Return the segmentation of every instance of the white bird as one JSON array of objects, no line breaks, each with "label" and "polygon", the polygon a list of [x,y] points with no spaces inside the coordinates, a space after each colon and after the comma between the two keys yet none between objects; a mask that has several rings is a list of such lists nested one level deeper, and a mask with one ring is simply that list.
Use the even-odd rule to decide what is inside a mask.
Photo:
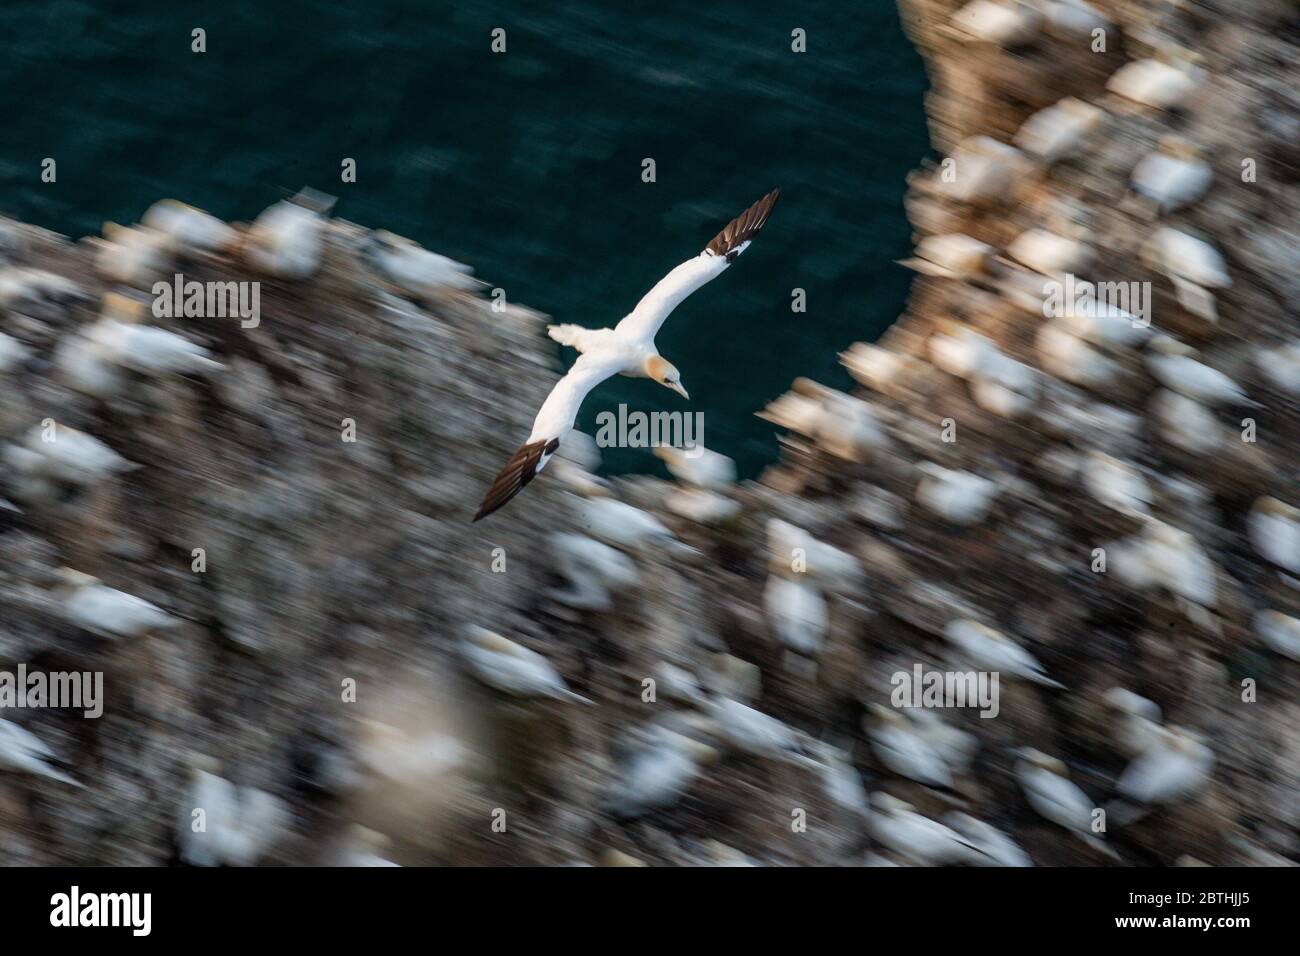
[{"label": "white bird", "polygon": [[976,666],[989,671],[995,671],[1013,677],[1021,677],[1046,686],[1059,689],[1065,686],[1048,677],[1041,664],[1026,650],[1002,633],[971,619],[956,619],[945,627],[945,638],[957,648]]},{"label": "white bird", "polygon": [[1114,735],[1121,754],[1131,759],[1144,752],[1156,742],[1162,725],[1162,712],[1157,704],[1125,688],[1113,687],[1102,696],[1107,708],[1115,713],[1117,726]]},{"label": "white bird", "polygon": [[953,177],[938,176],[936,189],[954,201],[976,205],[991,205],[1003,202],[1013,195],[1026,170],[1027,164],[1025,157],[1014,147],[983,135],[969,137],[960,142],[949,157]]},{"label": "white bird", "polygon": [[926,509],[951,523],[964,526],[978,524],[986,518],[999,491],[996,482],[970,472],[948,469],[930,462],[922,462],[918,467],[923,476],[916,490],[916,501]]},{"label": "white bird", "polygon": [[583,535],[565,532],[552,535],[548,540],[554,556],[556,570],[568,583],[568,587],[547,592],[550,597],[569,607],[581,610],[606,611],[611,607],[611,591],[621,591],[636,584],[639,579],[636,565],[627,555],[608,545]]},{"label": "white bird", "polygon": [[931,360],[935,366],[961,379],[969,379],[982,369],[1004,357],[990,339],[968,327],[954,322],[943,322],[935,333],[930,336],[927,344]]},{"label": "white bird", "polygon": [[933,787],[948,789],[952,787],[952,777],[949,768],[936,750],[922,737],[914,733],[908,721],[891,708],[875,705],[871,709],[876,718],[871,722],[868,733],[873,752],[885,768],[898,775]]},{"label": "white bird", "polygon": [[686,793],[702,771],[702,767],[716,762],[720,755],[716,749],[664,727],[656,726],[651,729],[648,740],[633,750],[618,772],[618,778],[605,798],[604,805],[608,811],[621,818],[637,817],[651,811],[672,806]]},{"label": "white bird", "polygon": [[866,343],[858,342],[839,355],[840,362],[858,382],[884,394],[898,396],[906,395],[910,379],[921,371],[925,363],[914,356]]},{"label": "white bird", "polygon": [[56,755],[50,747],[28,730],[9,720],[0,719],[0,770],[11,771],[45,777],[77,787],[84,786],[68,775],[48,764]]},{"label": "white bird", "polygon": [[215,763],[205,758],[193,770],[191,788],[178,813],[177,834],[181,861],[192,866],[251,866],[257,863],[287,829],[291,816],[283,802],[264,791],[249,787],[238,787],[215,773]]},{"label": "white bird", "polygon": [[822,744],[817,747],[818,769],[821,776],[824,790],[833,803],[865,822],[870,818],[870,803],[859,772],[842,751],[828,744]]},{"label": "white bird", "polygon": [[244,254],[250,264],[262,272],[281,278],[295,280],[309,278],[319,269],[323,255],[326,217],[333,204],[333,198],[305,188],[293,198],[276,203],[262,212],[250,227],[244,239]]},{"label": "white bird", "polygon": [[999,352],[985,361],[972,377],[969,384],[971,395],[978,406],[994,414],[1010,419],[1023,415],[1036,406],[1040,389],[1040,377],[1038,372],[1031,367]]},{"label": "white bird", "polygon": [[1182,107],[1200,90],[1207,78],[1206,71],[1195,62],[1196,56],[1180,51],[1172,51],[1160,59],[1145,59],[1128,62],[1113,74],[1105,84],[1108,90],[1134,102],[1156,109],[1168,110]]},{"label": "white bird", "polygon": [[1107,346],[1130,346],[1139,344],[1153,335],[1149,320],[1144,319],[1112,304],[1094,297],[1073,304],[1058,321],[1061,327],[1073,335],[1096,345]]},{"label": "white bird", "polygon": [[575,529],[613,545],[631,549],[654,546],[678,550],[685,548],[659,519],[643,510],[614,498],[599,497],[575,500]]},{"label": "white bird", "polygon": [[6,459],[15,470],[34,477],[43,477],[78,486],[90,484],[139,467],[128,461],[104,443],[86,433],[55,423],[48,432],[42,426],[35,426],[28,433],[25,444],[6,446]]},{"label": "white bird", "polygon": [[1195,400],[1179,393],[1161,388],[1152,400],[1152,411],[1159,426],[1161,436],[1176,447],[1195,454],[1203,454],[1222,447],[1225,442],[1225,431],[1211,411]]},{"label": "white bird", "polygon": [[149,602],[128,593],[106,586],[93,576],[64,567],[59,573],[60,579],[52,592],[61,599],[63,617],[72,623],[92,633],[112,638],[137,638],[154,631],[174,629],[183,623]]},{"label": "white bird", "polygon": [[774,189],[726,226],[699,255],[676,267],[653,287],[615,328],[587,329],[572,325],[551,326],[550,336],[582,353],[566,375],[556,384],[538,412],[527,440],[511,457],[488,490],[473,520],[477,521],[506,504],[540,472],[573,427],[580,406],[592,388],[618,373],[631,377],[647,377],[688,398],[677,368],[659,354],[654,339],[670,313],[690,294],[721,274],[750,244],[766,224],[780,191]]},{"label": "white bird", "polygon": [[85,338],[97,346],[95,354],[128,370],[150,376],[207,372],[221,370],[224,366],[209,357],[208,350],[177,333],[153,326],[121,321],[110,314],[104,314],[84,333]]},{"label": "white bird", "polygon": [[669,446],[658,446],[653,453],[664,462],[668,469],[678,480],[697,488],[716,490],[725,489],[736,482],[736,469],[734,461],[727,456],[699,446],[686,449]]},{"label": "white bird", "polygon": [[1265,496],[1256,500],[1248,517],[1247,528],[1250,541],[1256,552],[1272,563],[1293,574],[1300,574],[1300,510],[1276,498]]},{"label": "white bird", "polygon": [[1146,562],[1157,571],[1161,582],[1173,594],[1204,607],[1214,607],[1217,603],[1217,576],[1215,567],[1208,554],[1190,533],[1153,518],[1147,518],[1147,526],[1143,533]]},{"label": "white bird", "polygon": [[486,685],[512,696],[524,698],[539,697],[585,703],[592,702],[570,691],[561,677],[545,657],[517,643],[477,625],[470,625],[461,644],[461,651],[473,674]]},{"label": "white bird", "polygon": [[1070,780],[1064,763],[1031,748],[1022,748],[1017,753],[1016,777],[1032,809],[1046,819],[1061,826],[1098,850],[1116,860],[1118,855],[1092,830],[1094,811],[1098,809],[1082,790]]},{"label": "white bird", "polygon": [[723,697],[711,701],[707,708],[709,715],[715,720],[722,738],[734,749],[753,756],[807,762],[805,737],[779,720],[731,698]]},{"label": "white bird", "polygon": [[383,230],[373,232],[366,246],[366,253],[382,274],[408,294],[426,298],[442,288],[471,289],[482,287],[485,283],[473,277],[471,267],[421,247],[413,241]]},{"label": "white bird", "polygon": [[1273,385],[1294,395],[1300,395],[1300,339],[1278,347],[1257,349],[1254,354],[1255,363]]},{"label": "white bird", "polygon": [[1030,4],[1012,0],[972,0],[954,14],[951,22],[960,32],[972,38],[1006,48],[1024,43],[1038,36],[1043,20],[1043,14]]},{"label": "white bird", "polygon": [[98,273],[109,281],[135,287],[149,287],[159,275],[168,269],[171,261],[172,241],[166,234],[145,226],[124,227],[110,222],[103,226],[104,240],[95,240],[96,250],[95,266]]},{"label": "white bird", "polygon": [[1217,325],[1217,310],[1213,294],[1208,290],[1231,287],[1232,283],[1225,260],[1215,247],[1203,239],[1165,226],[1156,232],[1141,248],[1140,257],[1145,263],[1169,277],[1181,305],[1191,313]]},{"label": "white bird", "polygon": [[1094,30],[1107,26],[1109,22],[1103,14],[1082,0],[1036,0],[1044,15],[1048,32],[1068,38],[1079,37],[1091,37]]},{"label": "white bird", "polygon": [[1126,767],[1116,784],[1116,792],[1121,801],[1108,807],[1108,816],[1117,823],[1130,823],[1144,812],[1157,806],[1177,802],[1196,794],[1208,784],[1215,757],[1200,735],[1182,728],[1172,726],[1159,729],[1156,740]]},{"label": "white bird", "polygon": [[8,267],[0,269],[0,311],[13,312],[41,319],[59,318],[69,304],[85,297],[85,293],[77,283],[60,275],[43,270],[31,268]]},{"label": "white bird", "polygon": [[983,865],[1005,867],[1033,867],[1032,861],[1025,851],[1008,836],[988,823],[961,812],[953,811],[944,816],[942,822],[972,844],[987,859],[980,861]]},{"label": "white bird", "polygon": [[936,710],[923,707],[913,707],[900,712],[909,719],[912,733],[931,747],[953,773],[960,774],[968,770],[979,747],[979,740],[977,736],[945,721]]},{"label": "white bird", "polygon": [[983,861],[983,855],[972,842],[943,824],[917,813],[911,805],[888,794],[877,792],[872,795],[873,810],[870,829],[873,838],[886,848],[915,863],[928,866],[940,866],[961,863],[977,863]]},{"label": "white bird", "polygon": [[7,374],[16,369],[31,356],[31,351],[18,340],[0,331],[0,374]]},{"label": "white bird", "polygon": [[142,224],[170,237],[175,247],[214,252],[233,250],[238,241],[238,234],[232,227],[218,218],[200,209],[172,199],[165,199],[153,204],[142,217]]},{"label": "white bird", "polygon": [[914,257],[900,262],[903,266],[929,276],[967,280],[985,274],[995,253],[993,247],[966,234],[955,233],[923,237],[917,244]]},{"label": "white bird", "polygon": [[865,461],[878,450],[889,446],[889,439],[870,404],[855,397],[801,377],[794,382],[792,390],[768,405],[757,417],[812,438],[818,447],[835,456],[850,461]]},{"label": "white bird", "polygon": [[1146,362],[1153,376],[1166,387],[1208,405],[1236,404],[1254,405],[1240,385],[1223,373],[1199,361],[1196,350],[1169,336],[1161,335],[1152,340]]},{"label": "white bird", "polygon": [[703,525],[714,525],[729,521],[740,513],[742,507],[740,503],[719,493],[701,488],[684,488],[673,491],[664,502],[666,510],[678,516]]},{"label": "white bird", "polygon": [[1103,110],[1073,97],[1067,97],[1031,115],[1022,125],[1016,135],[1014,142],[1021,150],[1049,164],[1079,154],[1090,136],[1100,127],[1106,115]]},{"label": "white bird", "polygon": [[1300,661],[1300,618],[1292,617],[1275,610],[1264,610],[1256,613],[1253,618],[1253,625],[1256,632],[1269,648],[1294,660]]},{"label": "white bird", "polygon": [[828,626],[829,616],[826,601],[819,590],[805,580],[796,580],[804,576],[788,577],[776,574],[769,574],[764,592],[764,605],[767,619],[773,633],[782,644],[801,655],[815,658],[821,651]]},{"label": "white bird", "polygon": [[804,529],[779,518],[770,518],[766,525],[766,542],[770,559],[769,567],[783,574],[806,574],[818,582],[828,591],[851,590],[862,582],[864,571],[855,556],[818,539]]},{"label": "white bird", "polygon": [[1136,467],[1129,463],[1094,449],[1089,451],[1083,462],[1082,472],[1084,487],[1098,501],[1122,513],[1149,514],[1153,496],[1150,487]]},{"label": "white bird", "polygon": [[1093,247],[1082,238],[1087,232],[1081,227],[1076,225],[1071,228],[1075,235],[1064,235],[1045,229],[1032,229],[1022,233],[1006,248],[1009,257],[1035,271],[1047,275],[1086,273],[1094,258]]},{"label": "white bird", "polygon": [[381,854],[391,846],[392,840],[384,834],[359,825],[353,825],[349,830],[337,865],[356,868],[383,868],[400,867],[397,863],[393,862]]},{"label": "white bird", "polygon": [[1072,384],[1090,388],[1099,388],[1116,380],[1121,374],[1121,367],[1068,328],[1063,322],[1051,321],[1041,326],[1036,336],[1035,344],[1043,368],[1050,373]]},{"label": "white bird", "polygon": [[1136,165],[1131,174],[1131,184],[1136,192],[1152,201],[1159,213],[1174,211],[1197,201],[1208,191],[1213,178],[1209,165],[1201,159],[1201,151],[1189,141],[1181,137],[1167,136],[1160,140],[1157,151],[1147,155]]}]

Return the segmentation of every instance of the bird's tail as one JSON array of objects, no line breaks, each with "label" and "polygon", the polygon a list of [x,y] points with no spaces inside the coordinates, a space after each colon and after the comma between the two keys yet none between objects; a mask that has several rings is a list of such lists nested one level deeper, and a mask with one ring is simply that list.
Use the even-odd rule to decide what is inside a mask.
[{"label": "bird's tail", "polygon": [[580,326],[572,324],[548,325],[548,335],[555,341],[582,351],[579,342],[581,335],[585,330]]}]

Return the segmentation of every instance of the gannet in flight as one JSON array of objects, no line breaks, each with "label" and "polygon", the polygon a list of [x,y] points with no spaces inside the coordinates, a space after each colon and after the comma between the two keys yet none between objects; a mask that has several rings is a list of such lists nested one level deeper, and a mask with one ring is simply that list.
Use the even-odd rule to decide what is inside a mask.
[{"label": "gannet in flight", "polygon": [[658,282],[614,328],[588,329],[568,324],[549,327],[551,338],[582,353],[566,375],[556,384],[539,411],[527,441],[512,455],[486,494],[473,520],[477,521],[505,505],[542,470],[563,439],[572,430],[582,401],[595,386],[617,374],[651,379],[689,399],[676,367],[659,354],[653,339],[673,309],[689,295],[722,273],[747,247],[767,222],[780,191],[774,189],[723,228],[699,255],[679,265]]}]

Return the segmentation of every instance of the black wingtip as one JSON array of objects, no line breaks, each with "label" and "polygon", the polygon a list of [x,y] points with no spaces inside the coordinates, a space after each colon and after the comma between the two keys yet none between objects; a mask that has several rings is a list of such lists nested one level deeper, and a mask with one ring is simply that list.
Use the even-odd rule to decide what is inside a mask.
[{"label": "black wingtip", "polygon": [[738,249],[741,245],[753,239],[765,225],[782,190],[778,187],[771,190],[723,228],[706,247],[706,251],[716,256],[726,257],[730,263],[739,253]]}]

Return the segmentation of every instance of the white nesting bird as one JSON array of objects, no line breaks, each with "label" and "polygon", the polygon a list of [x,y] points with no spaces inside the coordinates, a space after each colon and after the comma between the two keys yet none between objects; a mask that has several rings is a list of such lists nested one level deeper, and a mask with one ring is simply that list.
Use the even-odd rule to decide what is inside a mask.
[{"label": "white nesting bird", "polygon": [[1116,823],[1131,822],[1145,812],[1159,806],[1182,801],[1197,794],[1208,785],[1215,760],[1214,755],[1200,734],[1183,728],[1171,726],[1160,728],[1153,743],[1129,763],[1117,781],[1116,792],[1119,802],[1108,807],[1108,816]]},{"label": "white nesting bird", "polygon": [[1176,447],[1194,454],[1204,454],[1224,446],[1226,434],[1224,429],[1209,409],[1194,399],[1167,389],[1160,389],[1152,399],[1151,408],[1161,436]]},{"label": "white nesting bird", "polygon": [[973,39],[993,44],[1000,47],[1013,47],[1039,38],[1044,15],[1036,7],[1018,0],[971,0],[952,16],[951,23],[962,34]]},{"label": "white nesting bird", "polygon": [[90,435],[67,426],[52,424],[49,430],[41,426],[35,426],[29,431],[23,444],[6,446],[6,458],[12,467],[26,474],[50,478],[73,485],[87,485],[138,468],[104,443]]},{"label": "white nesting bird", "polygon": [[0,374],[8,374],[19,368],[31,355],[31,351],[18,340],[0,331]]},{"label": "white nesting bird", "polygon": [[514,697],[527,698],[544,698],[585,703],[592,702],[570,691],[562,678],[544,656],[498,634],[476,625],[470,625],[460,644],[460,650],[474,676],[488,686]]},{"label": "white nesting bird", "polygon": [[1247,520],[1247,529],[1250,542],[1257,553],[1275,565],[1293,574],[1300,575],[1300,509],[1271,496],[1264,496],[1255,501]]},{"label": "white nesting bird", "polygon": [[1015,145],[1028,154],[1048,164],[1080,156],[1090,136],[1099,129],[1106,115],[1104,110],[1073,97],[1067,97],[1031,115],[1021,126],[1015,137]]},{"label": "white nesting bird", "polygon": [[981,364],[969,381],[971,396],[978,406],[994,414],[1010,419],[1024,415],[1037,405],[1040,389],[1040,374],[1033,368],[1000,352]]},{"label": "white nesting bird", "polygon": [[729,746],[743,753],[759,757],[791,760],[802,763],[808,762],[806,737],[783,722],[729,697],[721,697],[709,702],[706,710],[716,723],[718,732]]},{"label": "white nesting bird", "polygon": [[670,473],[680,481],[697,488],[719,490],[727,488],[735,483],[737,473],[734,461],[727,456],[700,446],[689,448],[680,448],[669,446],[659,446],[653,453],[664,462]]},{"label": "white nesting bird", "polygon": [[801,575],[786,576],[769,573],[764,591],[764,607],[767,620],[773,634],[784,646],[806,657],[816,657],[822,649],[829,623],[829,614],[826,602],[819,589]]},{"label": "white nesting bird", "polygon": [[1101,12],[1083,0],[1035,0],[1036,4],[1043,12],[1047,31],[1056,35],[1069,38],[1086,37],[1091,38],[1094,30],[1105,27],[1110,23]]},{"label": "white nesting bird", "polygon": [[1171,593],[1204,607],[1214,607],[1217,603],[1217,575],[1215,566],[1209,556],[1192,534],[1165,522],[1150,518],[1143,533],[1146,559],[1150,567],[1159,571],[1159,580]]},{"label": "white nesting bird", "polygon": [[1254,353],[1254,362],[1271,384],[1293,395],[1300,395],[1300,339],[1283,345],[1270,348],[1257,348]]},{"label": "white nesting bird", "polygon": [[1029,652],[1003,633],[971,619],[957,619],[946,625],[944,637],[961,652],[962,657],[981,669],[998,672],[1006,676],[1023,678],[1045,686],[1060,689],[1064,686],[1047,675],[1043,667]]},{"label": "white nesting bird", "polygon": [[1150,486],[1134,465],[1094,449],[1089,451],[1082,464],[1082,474],[1084,487],[1093,498],[1119,512],[1144,515],[1149,514],[1153,496]]},{"label": "white nesting bird", "polygon": [[[960,142],[949,157],[952,163],[943,165],[936,181],[936,190],[954,201],[976,205],[992,205],[1008,200],[1015,192],[1026,170],[1027,164],[1024,156],[1014,147],[983,135],[970,137]],[[951,176],[946,175],[947,170],[951,170]]]},{"label": "white nesting bird", "polygon": [[1029,804],[1039,815],[1072,833],[1094,848],[1114,859],[1119,857],[1091,827],[1098,808],[1076,784],[1070,780],[1068,770],[1063,762],[1031,748],[1022,748],[1017,751],[1016,778]]},{"label": "white nesting bird", "polygon": [[818,771],[821,777],[824,791],[834,804],[865,822],[870,818],[870,803],[859,772],[842,751],[833,746],[824,743],[817,746]]},{"label": "white nesting bird", "polygon": [[800,378],[793,383],[792,390],[771,403],[757,416],[778,426],[789,429],[812,439],[819,448],[837,457],[851,461],[865,461],[880,450],[889,447],[890,441],[873,408],[869,403],[840,391],[823,386],[806,378]]},{"label": "white nesting bird", "polygon": [[181,626],[182,622],[151,603],[131,594],[106,586],[96,577],[64,567],[59,573],[59,581],[52,590],[60,601],[62,614],[66,620],[87,631],[111,638],[137,638],[156,631],[169,630]]},{"label": "white nesting bird", "polygon": [[672,806],[687,792],[706,766],[716,762],[720,755],[716,749],[665,727],[651,727],[648,739],[634,749],[618,769],[616,779],[603,802],[605,809],[619,818],[629,818]]},{"label": "white nesting bird", "polygon": [[965,234],[954,233],[923,237],[916,245],[914,257],[900,261],[901,265],[923,274],[938,277],[966,280],[985,275],[996,251],[992,246]]},{"label": "white nesting bird", "polygon": [[1195,202],[1206,194],[1214,177],[1210,167],[1201,157],[1201,150],[1189,141],[1178,136],[1166,136],[1159,141],[1158,150],[1143,157],[1131,172],[1131,185],[1135,191],[1152,202],[1158,213],[1169,213]]},{"label": "white nesting bird", "polygon": [[112,282],[135,287],[149,287],[163,273],[169,269],[171,263],[172,241],[168,235],[146,226],[124,227],[110,222],[103,225],[104,240],[96,240],[95,268],[102,277]]},{"label": "white nesting bird", "polygon": [[174,248],[199,250],[207,252],[232,251],[238,245],[238,234],[230,225],[218,218],[198,208],[173,199],[164,199],[153,204],[142,217],[142,224],[170,237]]},{"label": "white nesting bird", "polygon": [[1111,384],[1121,376],[1123,370],[1120,365],[1108,357],[1060,321],[1050,321],[1041,326],[1035,338],[1035,345],[1043,369],[1067,382],[1087,388],[1098,388]]},{"label": "white nesting bird", "polygon": [[873,705],[871,709],[874,716],[868,727],[868,735],[873,752],[887,770],[900,776],[933,787],[948,789],[952,787],[952,776],[949,768],[936,749],[925,739],[913,731],[911,722],[890,707]]},{"label": "white nesting bird", "polygon": [[1232,283],[1224,258],[1215,247],[1203,239],[1169,227],[1162,227],[1140,248],[1140,257],[1147,265],[1169,277],[1180,304],[1191,313],[1212,323],[1217,323],[1217,307],[1211,290],[1230,287]]},{"label": "white nesting bird", "polygon": [[439,290],[448,288],[467,290],[481,287],[486,284],[473,277],[471,267],[426,249],[411,240],[380,229],[371,234],[365,247],[368,258],[383,275],[408,294],[423,298],[431,296]]},{"label": "white nesting bird", "polygon": [[972,844],[986,859],[973,861],[987,866],[1010,867],[1033,867],[1032,861],[1022,848],[1004,833],[988,823],[962,812],[953,811],[943,817],[942,822]]},{"label": "white nesting bird", "polygon": [[1153,334],[1149,320],[1131,313],[1124,309],[1094,297],[1075,303],[1058,321],[1061,327],[1073,335],[1094,344],[1104,346],[1133,346],[1144,342]]},{"label": "white nesting bird", "polygon": [[1300,662],[1300,618],[1287,615],[1275,610],[1265,610],[1256,613],[1253,617],[1252,621],[1255,632],[1268,647],[1276,652]]},{"label": "white nesting bird", "polygon": [[865,574],[856,557],[850,553],[820,540],[804,529],[782,519],[773,517],[766,524],[766,541],[770,559],[769,566],[783,574],[806,574],[829,591],[850,590],[861,583]]},{"label": "white nesting bird", "polygon": [[97,346],[96,355],[133,372],[152,377],[176,374],[203,373],[222,370],[223,366],[211,358],[208,350],[180,334],[161,328],[132,321],[123,321],[107,309],[97,321],[84,332],[85,338]]},{"label": "white nesting bird", "polygon": [[1185,107],[1206,82],[1207,73],[1197,62],[1198,57],[1190,52],[1173,50],[1161,53],[1161,59],[1149,58],[1129,62],[1112,74],[1105,84],[1108,90],[1126,99],[1154,109],[1170,110]]},{"label": "white nesting bird", "polygon": [[774,189],[722,229],[700,254],[676,267],[657,283],[614,328],[590,329],[568,324],[549,327],[550,337],[582,353],[569,371],[554,387],[536,416],[529,436],[504,466],[485,495],[473,519],[478,521],[509,502],[542,470],[573,426],[582,402],[594,387],[615,375],[649,378],[689,399],[678,369],[660,354],[654,341],[668,315],[689,295],[723,273],[742,254],[766,224],[780,192]]},{"label": "white nesting bird", "polygon": [[743,506],[737,501],[717,492],[701,488],[688,487],[676,490],[669,495],[664,503],[666,509],[673,514],[691,521],[706,525],[714,525],[729,521],[739,515]]},{"label": "white nesting bird", "polygon": [[77,282],[45,270],[16,267],[0,268],[0,311],[8,311],[43,319],[58,317],[67,305],[86,296]]},{"label": "white nesting bird", "polygon": [[926,364],[914,356],[867,343],[857,342],[839,356],[840,362],[855,380],[883,394],[899,396],[907,393],[909,379]]},{"label": "white nesting bird", "polygon": [[933,364],[948,373],[963,379],[968,379],[1003,356],[993,341],[986,336],[966,326],[953,322],[941,322],[927,342],[928,351]]},{"label": "white nesting bird", "polygon": [[938,710],[922,707],[913,707],[900,712],[910,720],[912,733],[931,747],[940,757],[952,772],[959,774],[968,770],[979,747],[978,736],[942,719]]},{"label": "white nesting bird", "polygon": [[1102,697],[1107,709],[1114,715],[1115,723],[1112,733],[1122,755],[1130,759],[1144,752],[1156,742],[1162,727],[1162,712],[1157,704],[1125,688],[1115,687],[1108,690]]},{"label": "white nesting bird", "polygon": [[567,588],[548,591],[548,596],[567,606],[581,610],[604,611],[612,607],[611,591],[618,592],[635,585],[640,579],[636,564],[624,553],[604,543],[583,535],[565,532],[553,535],[548,539],[557,571],[567,582]]},{"label": "white nesting bird", "polygon": [[49,764],[57,756],[52,748],[29,731],[10,720],[0,719],[0,771],[9,771],[44,777],[77,787],[83,787],[81,783]]},{"label": "white nesting bird", "polygon": [[967,471],[949,469],[930,462],[923,462],[917,466],[922,475],[916,491],[916,500],[925,509],[953,524],[967,526],[980,523],[987,517],[999,492],[998,486],[995,481]]},{"label": "white nesting bird", "polygon": [[1225,374],[1199,361],[1197,350],[1168,335],[1158,335],[1151,341],[1146,359],[1147,366],[1153,376],[1166,387],[1208,405],[1236,404],[1241,405],[1255,405],[1238,383]]},{"label": "white nesting bird", "polygon": [[177,839],[181,861],[192,866],[251,866],[257,864],[288,829],[292,816],[284,803],[267,792],[249,787],[238,787],[216,773],[216,763],[205,758],[193,769],[191,786],[179,810],[177,822]]},{"label": "white nesting bird", "polygon": [[1041,228],[1027,230],[1016,237],[1007,248],[1007,256],[1037,272],[1047,275],[1072,274],[1085,274],[1095,258],[1094,250],[1087,240],[1088,229],[1073,223],[1068,230],[1071,234],[1067,235]]},{"label": "white nesting bird", "polygon": [[873,812],[871,818],[870,832],[874,839],[886,848],[911,861],[921,865],[932,866],[979,863],[985,857],[970,840],[943,824],[917,813],[911,805],[888,794],[877,792],[872,795]]},{"label": "white nesting bird", "polygon": [[614,545],[631,549],[653,546],[681,550],[685,548],[662,522],[648,512],[614,498],[599,497],[575,500],[575,530]]},{"label": "white nesting bird", "polygon": [[320,266],[324,252],[326,218],[335,200],[308,188],[293,197],[276,203],[262,212],[249,228],[244,238],[243,253],[248,262],[259,271],[280,278],[294,280],[305,279],[315,274]]},{"label": "white nesting bird", "polygon": [[348,830],[342,850],[339,854],[337,865],[345,867],[360,868],[383,868],[400,867],[398,864],[386,858],[383,854],[392,844],[391,839],[386,835],[359,825],[353,825]]}]

